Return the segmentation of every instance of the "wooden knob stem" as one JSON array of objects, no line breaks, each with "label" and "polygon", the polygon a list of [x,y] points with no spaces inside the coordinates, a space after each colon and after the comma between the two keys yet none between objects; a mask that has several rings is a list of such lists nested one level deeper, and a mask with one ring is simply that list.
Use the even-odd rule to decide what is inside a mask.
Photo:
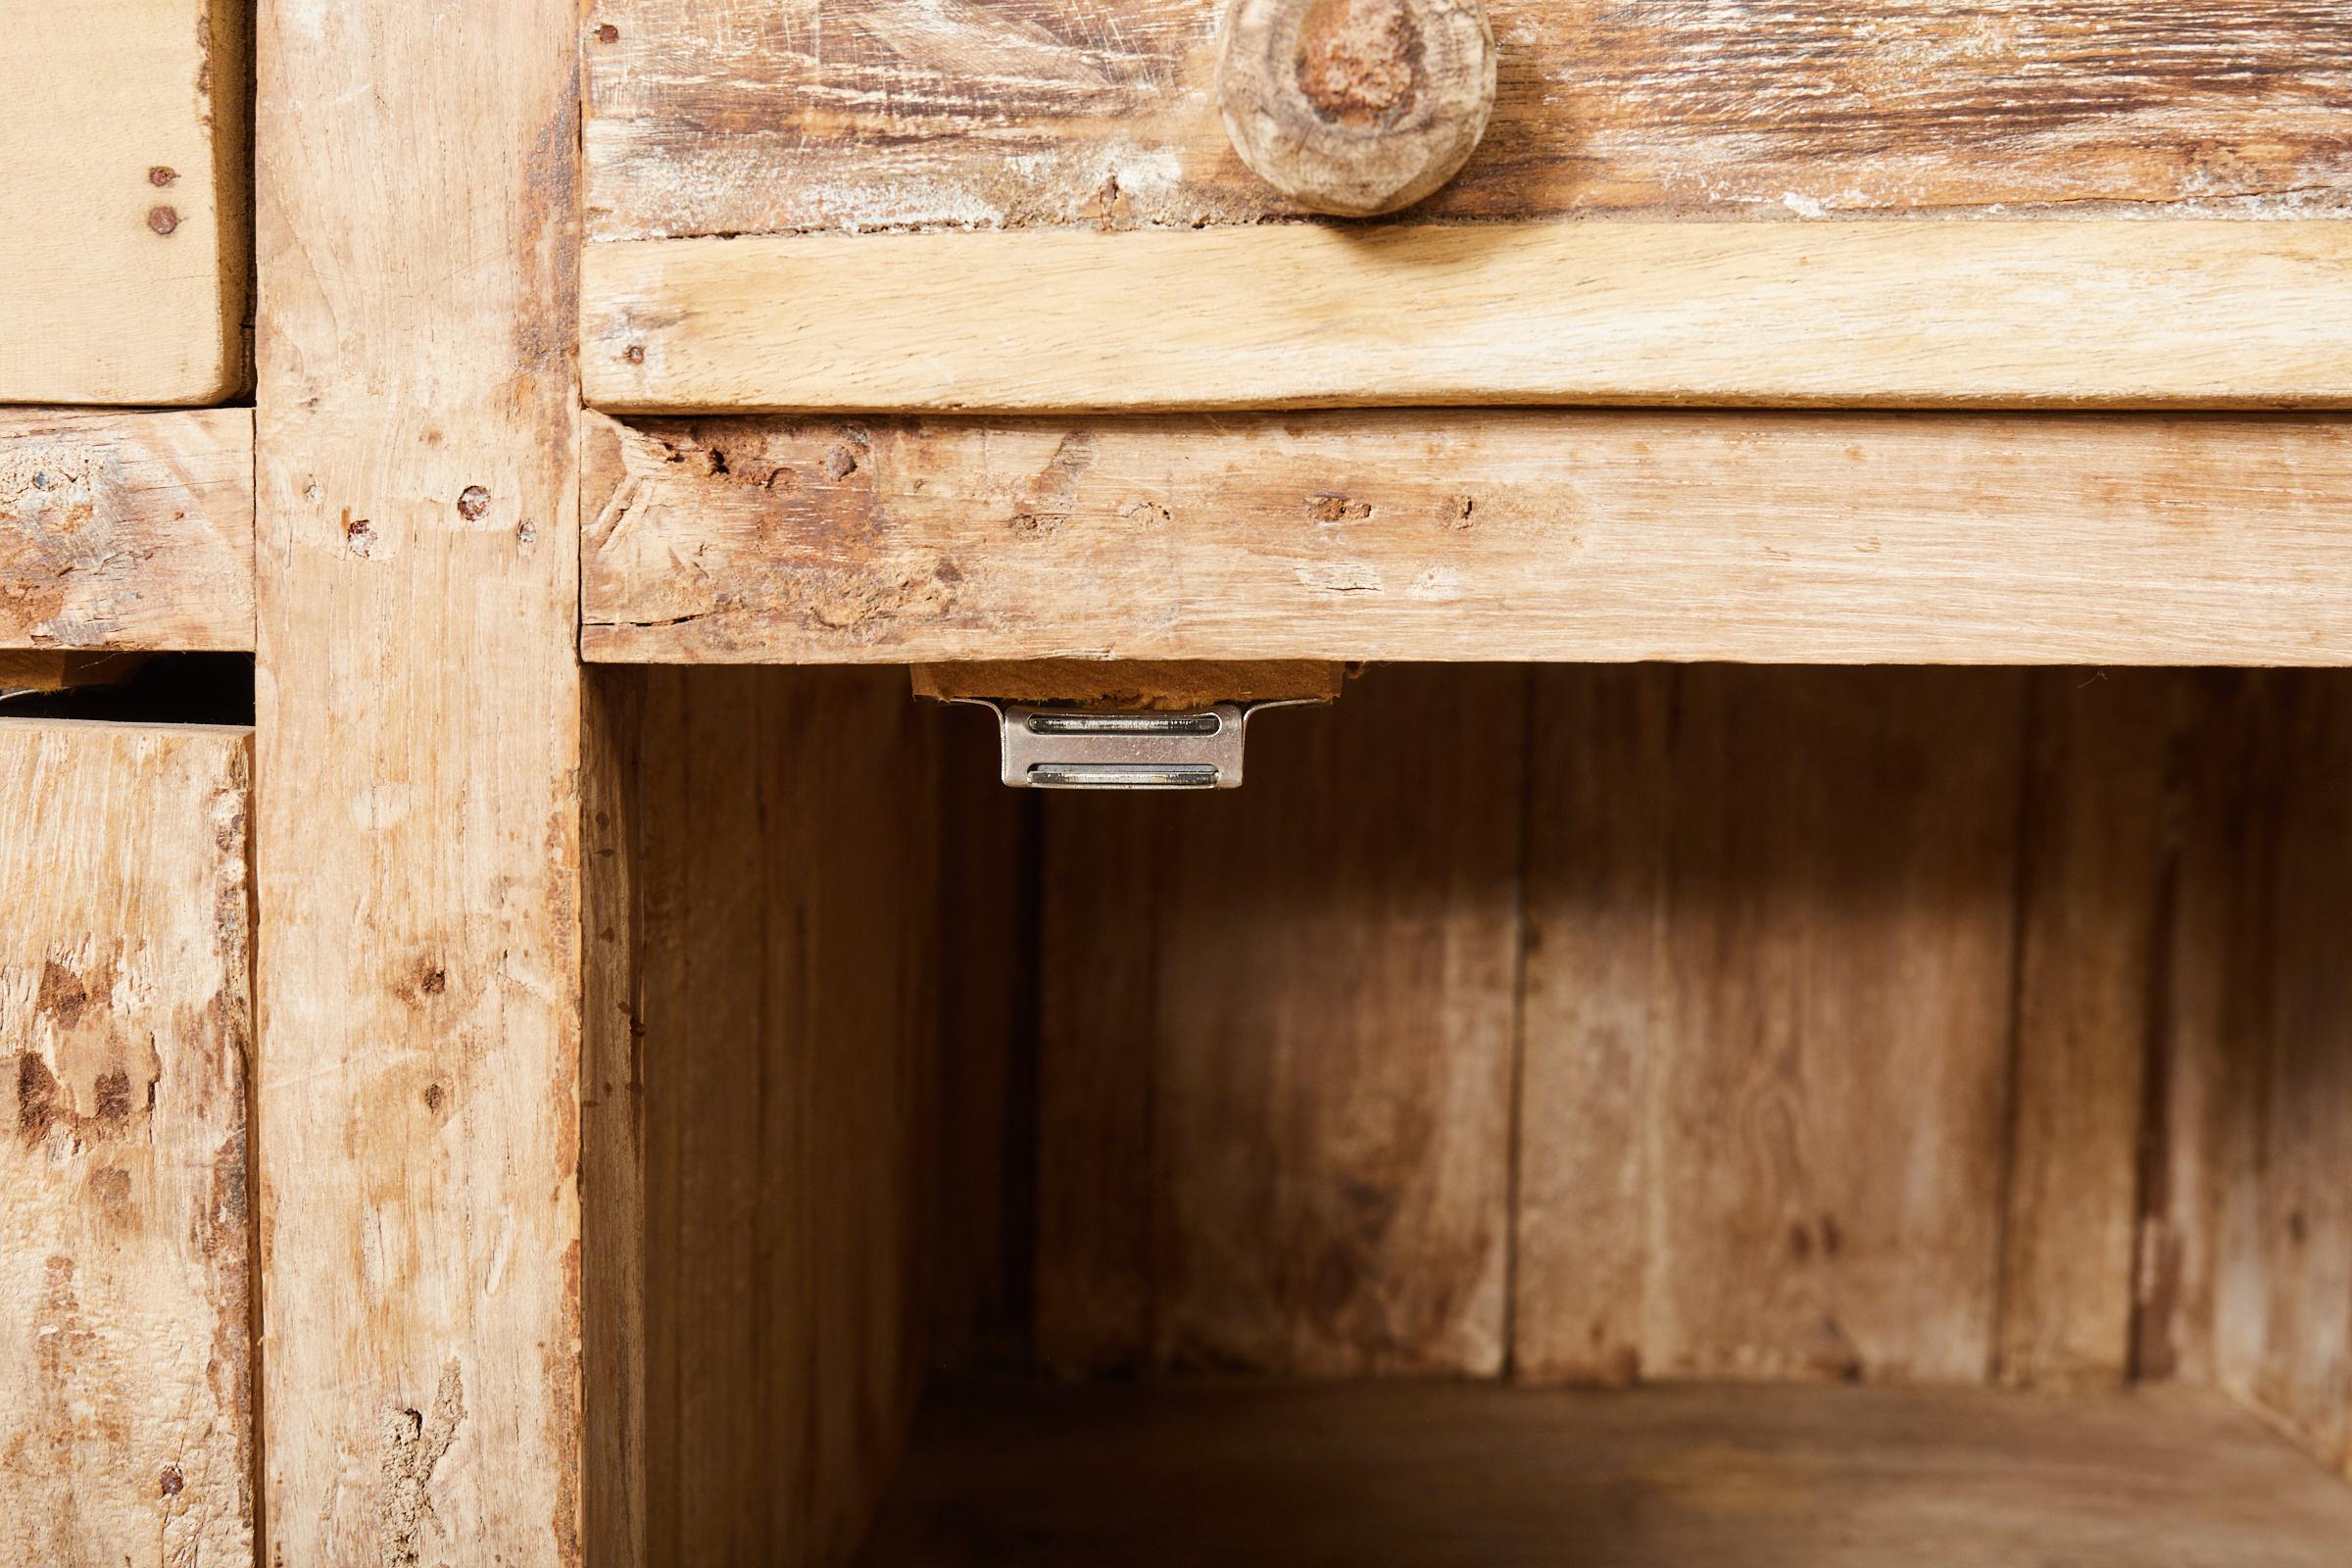
[{"label": "wooden knob stem", "polygon": [[1493,107],[1496,75],[1494,41],[1480,0],[1234,0],[1227,14],[1215,85],[1229,138],[1250,169],[1287,196],[1315,211],[1355,218],[1391,212],[1422,199],[1449,179],[1477,146]]}]

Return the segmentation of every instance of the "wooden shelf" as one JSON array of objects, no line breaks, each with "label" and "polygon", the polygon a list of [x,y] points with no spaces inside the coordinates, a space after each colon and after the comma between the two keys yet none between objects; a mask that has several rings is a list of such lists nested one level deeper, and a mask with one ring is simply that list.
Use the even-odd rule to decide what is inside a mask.
[{"label": "wooden shelf", "polygon": [[1649,1568],[1857,1568],[1915,1562],[1944,1568],[2340,1568],[2352,1546],[2352,1489],[2219,1396],[2171,1386],[2084,1396],[1823,1386],[1672,1386],[1627,1393],[1529,1391],[1489,1384],[1394,1383],[1153,1388],[957,1385],[933,1396],[866,1555],[868,1568],[904,1565],[1455,1564]]}]

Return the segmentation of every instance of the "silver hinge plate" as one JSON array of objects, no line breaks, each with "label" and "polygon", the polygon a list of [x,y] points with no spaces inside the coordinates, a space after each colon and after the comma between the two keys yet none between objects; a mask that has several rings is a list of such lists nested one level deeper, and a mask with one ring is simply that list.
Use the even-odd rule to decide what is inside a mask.
[{"label": "silver hinge plate", "polygon": [[1244,744],[1248,720],[1257,711],[1298,702],[1226,703],[1179,712],[1085,710],[964,697],[958,701],[993,710],[1001,722],[1001,777],[1006,786],[1029,788],[1155,790],[1236,788],[1243,782]]}]

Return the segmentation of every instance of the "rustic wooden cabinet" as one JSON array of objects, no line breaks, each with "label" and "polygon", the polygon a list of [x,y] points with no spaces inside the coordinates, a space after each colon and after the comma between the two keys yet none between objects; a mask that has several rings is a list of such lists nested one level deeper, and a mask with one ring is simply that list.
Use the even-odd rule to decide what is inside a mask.
[{"label": "rustic wooden cabinet", "polygon": [[[193,654],[252,658],[252,729],[0,716],[0,1019],[19,1063],[0,1303],[0,1542],[29,1562],[288,1564],[1793,1563],[2333,1568],[2352,1537],[2352,8],[2226,0],[1491,1],[1251,0],[1246,76],[1219,0],[519,0],[438,19],[382,0],[111,3],[15,18],[0,294],[0,690]],[[1337,702],[1263,715],[1240,792],[1007,792],[981,714],[912,700],[930,694],[1166,709],[1347,680]]]}]

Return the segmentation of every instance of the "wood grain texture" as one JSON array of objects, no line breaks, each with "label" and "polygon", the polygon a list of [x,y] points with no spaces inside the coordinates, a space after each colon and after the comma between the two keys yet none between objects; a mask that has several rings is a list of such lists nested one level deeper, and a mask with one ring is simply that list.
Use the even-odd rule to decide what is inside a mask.
[{"label": "wood grain texture", "polygon": [[914,695],[930,700],[998,699],[1163,710],[1209,707],[1220,702],[1337,701],[1348,677],[1348,666],[1332,662],[1258,661],[1146,662],[1047,660],[917,664],[910,670]]},{"label": "wood grain texture", "polygon": [[197,404],[220,402],[244,388],[252,188],[247,144],[254,0],[79,0],[69,7],[11,0],[0,8],[0,55],[10,86],[0,101],[0,145],[7,148],[7,177],[0,180],[0,403]]},{"label": "wood grain texture", "polygon": [[2193,748],[2213,741],[2199,724],[2202,707],[2197,679],[2183,672],[2050,670],[2034,677],[2021,866],[2022,884],[1998,1372],[2004,1383],[2063,1387],[2118,1382],[2133,1370],[2134,1322],[2139,1296],[2143,1162],[2166,1157],[2149,1103],[2172,1012],[2164,993],[2172,970]]},{"label": "wood grain texture", "polygon": [[[1991,1366],[1998,1293],[2023,685],[2014,672],[1699,669],[1666,675],[1546,670],[1537,690],[1520,1152],[1514,1366],[1523,1378],[1739,1377],[1979,1382]],[[1621,825],[1590,820],[1600,801],[1629,811]]]},{"label": "wood grain texture", "polygon": [[1051,801],[1047,803],[1038,1288],[1040,1358],[1063,1370],[1141,1366],[1329,1375],[1411,1371],[1496,1372],[1502,1362],[1523,671],[1378,671],[1334,710],[1269,716],[1252,735],[1252,784],[1230,801]]},{"label": "wood grain texture", "polygon": [[58,650],[245,651],[253,647],[253,415],[246,409],[155,414],[0,411],[0,647]]},{"label": "wood grain texture", "polygon": [[1539,1393],[1452,1383],[1148,1389],[974,1386],[950,1395],[929,1414],[869,1559],[878,1568],[1057,1568],[1113,1562],[1144,1568],[1210,1562],[1352,1563],[1391,1568],[1435,1561],[1546,1568],[1565,1562],[1700,1568],[1729,1564],[1874,1568],[1928,1552],[1945,1568],[2015,1568],[2023,1562],[2134,1568],[2159,1560],[2214,1568],[2333,1568],[2352,1530],[2352,1494],[2215,1395],[2173,1390],[2064,1398],[1972,1391],[1696,1387],[1622,1393]]},{"label": "wood grain texture", "polygon": [[616,414],[848,410],[1029,413],[1450,404],[1659,404],[1970,407],[2342,407],[2352,402],[2352,226],[2341,222],[1954,220],[1771,225],[1658,222],[1401,225],[1363,230],[1296,225],[1107,234],[1082,230],[669,240],[587,247],[580,368],[589,403]]},{"label": "wood grain texture", "polygon": [[407,5],[269,0],[260,11],[257,803],[262,1022],[257,1075],[267,1319],[265,1494],[273,1548],[288,1564],[458,1561],[553,1568],[581,1560],[581,694],[574,640],[577,610],[574,313],[576,90],[572,5],[557,0],[502,5],[470,17],[462,48],[433,48]]},{"label": "wood grain texture", "polygon": [[253,1024],[247,842],[251,733],[241,729],[0,720],[0,1037],[10,1051],[11,1110],[0,1161],[0,1560],[64,1568],[205,1564],[238,1568],[256,1561],[248,1175],[247,1059]]},{"label": "wood grain texture", "polygon": [[[896,671],[661,671],[645,677],[633,773],[619,781],[634,846],[630,919],[640,934],[634,1016],[642,1167],[642,1227],[606,1245],[637,1249],[642,1378],[644,1512],[642,1561],[658,1565],[735,1561],[845,1564],[862,1540],[910,1418],[931,1323],[925,1305],[941,1005],[937,712],[911,703]],[[599,1560],[629,1561],[621,1537],[600,1537]]]},{"label": "wood grain texture", "polygon": [[2352,660],[2352,605],[2337,591],[2352,495],[2352,424],[2328,419],[1560,412],[1335,414],[1038,423],[939,419],[659,421],[638,429],[589,416],[583,463],[585,657],[629,662],[882,662],[1021,658],[1250,659],[2324,663]]},{"label": "wood grain texture", "polygon": [[[2301,212],[2337,208],[2352,171],[2352,48],[2338,0],[2105,0],[2060,7],[2024,0],[1878,0],[1864,18],[1839,0],[1490,0],[1501,59],[1497,106],[1481,150],[1420,212],[1448,220],[1582,214],[1799,215],[2143,204],[2206,211]],[[1252,223],[1302,212],[1252,178],[1225,140],[1211,91],[1219,8],[1208,0],[1034,0],[944,6],[882,0],[846,11],[804,0],[596,0],[587,13],[589,220],[594,238],[947,225]]]},{"label": "wood grain texture", "polygon": [[2352,806],[2342,782],[2352,771],[2352,688],[2339,679],[2260,677],[2246,685],[2232,708],[2245,758],[2219,817],[2230,826],[2234,860],[2222,1010],[2202,1069],[2214,1094],[2221,1129],[2212,1143],[2212,1362],[2218,1383],[2255,1404],[2331,1465],[2352,1473],[2352,1197],[2342,1176],[2352,1155],[2352,974],[2342,960],[2342,934],[2352,916]]}]

